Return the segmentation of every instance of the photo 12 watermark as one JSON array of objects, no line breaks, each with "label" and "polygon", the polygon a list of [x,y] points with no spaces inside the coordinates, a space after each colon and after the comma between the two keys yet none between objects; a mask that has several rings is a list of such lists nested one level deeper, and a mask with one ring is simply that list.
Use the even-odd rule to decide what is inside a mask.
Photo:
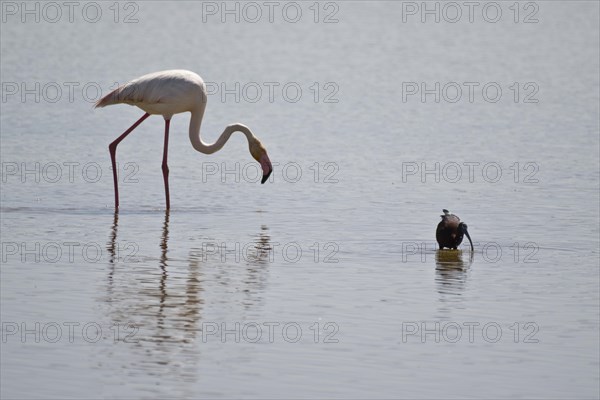
[{"label": "photo 12 watermark", "polygon": [[520,104],[535,104],[539,103],[538,94],[540,90],[539,84],[533,81],[523,82],[512,82],[505,84],[492,81],[488,82],[473,82],[475,81],[463,82],[426,82],[406,81],[401,83],[402,98],[402,102],[406,103],[410,101],[425,103],[468,103],[487,104],[501,102],[502,100]]},{"label": "photo 12 watermark", "polygon": [[[281,162],[272,162],[273,172],[267,182],[274,183],[294,183],[306,182],[320,184],[336,184],[340,182],[339,175],[340,168],[338,162],[328,161],[317,161],[307,164],[292,161],[279,163]],[[201,175],[202,183],[217,182],[224,184],[229,183],[238,183],[242,182],[254,184],[261,181],[262,177],[262,171],[259,164],[252,162],[245,163],[235,162],[202,162],[201,167]]]},{"label": "photo 12 watermark", "polygon": [[74,23],[83,22],[95,24],[104,21],[111,21],[116,24],[121,23],[130,24],[139,22],[140,2],[124,1],[126,2],[84,1],[2,1],[0,3],[1,19],[3,24],[10,23],[34,24],[46,23],[50,24],[63,23]]},{"label": "photo 12 watermark", "polygon": [[136,337],[139,330],[138,326],[132,323],[126,324],[113,324],[108,326],[95,322],[24,322],[4,321],[1,323],[2,331],[2,343],[18,342],[23,343],[72,343],[81,341],[89,343],[96,343],[102,340],[107,340],[115,342],[137,343],[138,339]]},{"label": "photo 12 watermark", "polygon": [[[2,103],[57,103],[61,102],[72,103],[80,101],[93,104],[103,97],[103,90],[101,84],[97,82],[58,81],[4,81],[1,83]],[[115,82],[105,93],[107,93],[119,87],[119,83]]]},{"label": "photo 12 watermark", "polygon": [[70,264],[82,262],[91,263],[107,262],[114,263],[132,263],[140,261],[136,257],[139,251],[139,244],[135,242],[124,242],[111,244],[110,247],[96,242],[62,241],[38,241],[34,242],[2,241],[0,244],[0,258],[3,264],[10,263],[17,263],[54,264],[58,263],[65,264]]},{"label": "photo 12 watermark", "polygon": [[301,261],[308,262],[330,264],[336,264],[340,262],[338,255],[340,248],[339,244],[334,241],[305,243],[301,243],[294,241],[284,243],[276,242],[261,243],[253,242],[229,242],[214,240],[205,240],[200,245],[202,262],[239,263],[243,262],[247,263],[260,262],[290,264],[295,264]]},{"label": "photo 12 watermark", "polygon": [[339,22],[340,10],[340,3],[329,1],[312,1],[308,2],[302,1],[298,2],[292,1],[284,2],[274,1],[202,1],[202,22],[237,23],[255,24],[260,23],[282,23],[295,24],[305,20],[317,24],[335,24]]},{"label": "photo 12 watermark", "polygon": [[201,339],[203,343],[213,342],[228,343],[273,343],[277,342],[286,343],[297,343],[303,340],[315,343],[334,344],[340,343],[337,336],[340,330],[338,324],[334,322],[316,322],[310,323],[288,322],[276,322],[270,321],[266,322],[248,321],[242,322],[202,322],[201,327],[202,334]]},{"label": "photo 12 watermark", "polygon": [[493,24],[507,22],[514,24],[536,24],[540,22],[539,17],[540,6],[538,2],[526,1],[487,1],[483,2],[477,1],[401,1],[402,23],[410,22],[429,23],[448,23],[452,24],[461,23],[480,23]]},{"label": "photo 12 watermark", "polygon": [[[523,242],[515,242],[507,246],[503,246],[496,242],[477,242],[473,241],[474,251],[473,255],[480,257],[485,263],[496,264],[501,262],[508,263],[523,264],[540,263],[537,257],[540,247],[537,243],[531,241]],[[425,263],[435,258],[436,252],[439,248],[438,244],[433,242],[417,241],[399,241],[399,246],[402,254],[401,259],[403,263],[410,262],[420,262]],[[471,254],[469,250],[464,250],[463,253]],[[439,251],[451,252],[456,250],[449,250],[441,250]]]},{"label": "photo 12 watermark", "polygon": [[433,321],[408,321],[402,322],[401,329],[402,343],[478,343],[497,343],[501,341],[509,341],[515,343],[536,344],[540,342],[537,336],[539,332],[539,325],[534,322],[515,322],[508,325],[504,325],[494,321],[478,322],[467,321],[463,322],[450,321],[446,322]]},{"label": "photo 12 watermark", "polygon": [[494,184],[511,182],[517,184],[531,185],[540,183],[539,177],[540,165],[534,161],[517,161],[506,163],[494,161],[467,161],[459,162],[451,161],[447,162],[405,161],[401,165],[401,171],[402,183],[416,182],[425,183],[481,183]]},{"label": "photo 12 watermark", "polygon": [[[101,181],[103,177],[112,181],[112,167],[110,164],[102,165],[96,162],[68,161],[47,161],[43,162],[35,161],[24,162],[10,161],[5,161],[0,164],[1,183],[17,183],[24,184],[28,183],[45,184],[67,183],[71,184],[76,183],[96,183]],[[129,184],[135,184],[139,183],[138,174],[140,169],[139,164],[132,162],[127,162],[122,164],[117,163],[118,178],[120,183]]]},{"label": "photo 12 watermark", "polygon": [[213,98],[217,98],[223,103],[230,102],[241,103],[239,102],[254,103],[273,103],[278,102],[297,103],[304,99],[310,102],[319,103],[339,103],[339,99],[338,94],[340,87],[338,83],[333,81],[319,82],[311,82],[307,83],[292,81],[280,82],[276,81],[260,82],[211,82],[205,82],[207,94]]}]

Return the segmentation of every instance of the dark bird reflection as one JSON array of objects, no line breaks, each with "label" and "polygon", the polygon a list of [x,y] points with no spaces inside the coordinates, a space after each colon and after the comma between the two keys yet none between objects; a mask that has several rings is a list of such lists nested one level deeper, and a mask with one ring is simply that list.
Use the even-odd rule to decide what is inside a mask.
[{"label": "dark bird reflection", "polygon": [[436,282],[438,285],[438,292],[441,294],[461,295],[464,290],[466,283],[468,271],[473,261],[473,252],[464,252],[461,250],[437,250],[435,255],[436,267]]}]

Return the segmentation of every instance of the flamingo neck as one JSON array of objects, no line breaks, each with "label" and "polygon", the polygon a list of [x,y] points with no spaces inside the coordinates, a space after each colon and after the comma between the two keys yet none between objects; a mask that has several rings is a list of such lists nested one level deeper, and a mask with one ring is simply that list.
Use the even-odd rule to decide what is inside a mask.
[{"label": "flamingo neck", "polygon": [[217,140],[212,144],[207,144],[203,142],[200,133],[200,129],[204,110],[199,110],[193,111],[190,122],[189,133],[191,143],[195,150],[204,154],[212,154],[222,149],[234,132],[238,131],[243,133],[246,137],[249,143],[255,138],[254,136],[248,127],[242,124],[237,123],[228,125]]}]

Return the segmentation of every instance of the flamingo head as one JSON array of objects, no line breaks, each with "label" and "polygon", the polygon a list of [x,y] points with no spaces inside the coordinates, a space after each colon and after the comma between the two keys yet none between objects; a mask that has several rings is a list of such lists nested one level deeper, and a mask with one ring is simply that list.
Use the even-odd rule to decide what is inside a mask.
[{"label": "flamingo head", "polygon": [[257,138],[249,143],[249,149],[251,154],[254,159],[260,163],[263,173],[261,184],[265,183],[271,174],[273,170],[272,165],[268,156],[265,148],[261,142]]}]

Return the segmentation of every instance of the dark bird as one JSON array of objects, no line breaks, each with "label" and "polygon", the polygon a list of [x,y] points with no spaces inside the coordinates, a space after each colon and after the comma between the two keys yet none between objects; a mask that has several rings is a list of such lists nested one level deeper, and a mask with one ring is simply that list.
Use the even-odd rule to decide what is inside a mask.
[{"label": "dark bird", "polygon": [[436,239],[441,250],[445,247],[452,249],[456,249],[461,244],[464,235],[466,235],[471,245],[471,251],[474,251],[472,241],[468,232],[468,227],[466,223],[460,222],[460,218],[443,208],[444,215],[440,215],[442,219],[438,225],[436,231]]}]

